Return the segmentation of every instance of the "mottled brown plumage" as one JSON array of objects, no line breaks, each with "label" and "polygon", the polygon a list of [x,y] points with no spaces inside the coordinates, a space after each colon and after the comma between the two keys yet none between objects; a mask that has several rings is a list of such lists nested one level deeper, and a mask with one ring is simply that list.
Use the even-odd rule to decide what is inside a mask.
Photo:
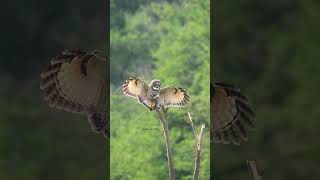
[{"label": "mottled brown plumage", "polygon": [[86,52],[81,50],[66,50],[51,60],[50,66],[40,75],[41,79],[40,88],[44,95],[44,100],[48,102],[49,106],[64,110],[69,112],[82,114],[87,116],[93,130],[98,133],[103,133],[107,139],[110,136],[109,129],[108,107],[109,99],[108,97],[109,93],[107,81],[109,74],[107,70],[107,60],[101,51]]},{"label": "mottled brown plumage", "polygon": [[159,80],[152,80],[150,84],[149,85],[144,81],[134,77],[129,77],[131,78],[127,79],[123,85],[123,93],[126,95],[137,99],[139,103],[140,103],[146,107],[151,111],[155,109],[157,104],[156,101],[158,102],[158,106],[161,107],[182,107],[186,106],[189,100],[189,96],[185,90],[184,89],[172,86],[166,87],[160,89],[160,84],[161,84]]},{"label": "mottled brown plumage", "polygon": [[240,93],[240,89],[234,87],[234,86],[222,83],[212,83],[210,87],[211,89],[211,99],[210,97],[211,105],[211,139],[213,143],[234,144],[239,146],[242,141],[247,141],[248,137],[248,131],[255,128],[255,114],[250,107],[249,103],[247,98]]}]

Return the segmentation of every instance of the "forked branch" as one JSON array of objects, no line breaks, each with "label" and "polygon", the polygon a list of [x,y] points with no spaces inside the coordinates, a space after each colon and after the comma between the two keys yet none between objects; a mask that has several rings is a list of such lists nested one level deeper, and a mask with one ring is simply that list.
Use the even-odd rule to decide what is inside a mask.
[{"label": "forked branch", "polygon": [[197,136],[193,123],[191,113],[187,112],[189,113],[187,113],[190,124],[192,126],[193,132],[194,135],[197,143],[196,145],[196,149],[195,160],[194,167],[193,180],[198,180],[199,176],[200,168],[200,159],[202,143],[204,135],[205,129],[205,124],[202,125],[201,128],[200,132]]}]

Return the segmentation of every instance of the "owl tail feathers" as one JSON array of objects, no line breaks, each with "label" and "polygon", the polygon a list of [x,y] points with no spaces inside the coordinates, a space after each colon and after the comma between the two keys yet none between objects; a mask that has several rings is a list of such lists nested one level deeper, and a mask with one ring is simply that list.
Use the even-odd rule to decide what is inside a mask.
[{"label": "owl tail feathers", "polygon": [[104,136],[108,141],[110,138],[109,118],[108,117],[104,118],[102,116],[100,113],[90,113],[92,114],[88,114],[88,120],[90,124],[93,131],[97,133],[103,133]]}]

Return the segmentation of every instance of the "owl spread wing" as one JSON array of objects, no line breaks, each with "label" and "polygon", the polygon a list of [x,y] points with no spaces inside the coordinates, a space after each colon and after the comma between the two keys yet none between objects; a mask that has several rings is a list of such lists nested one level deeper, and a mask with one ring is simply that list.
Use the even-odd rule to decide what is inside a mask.
[{"label": "owl spread wing", "polygon": [[158,100],[158,104],[161,106],[168,107],[181,107],[186,106],[189,100],[189,96],[185,90],[184,89],[171,86],[169,87],[161,88],[160,93]]},{"label": "owl spread wing", "polygon": [[241,94],[239,89],[227,84],[219,83],[212,83],[211,86],[211,99],[210,97],[212,111],[211,116],[211,138],[214,143],[220,143],[227,144],[231,143],[239,146],[242,141],[247,141],[248,131],[255,128],[255,114],[251,109],[248,102],[247,98]]},{"label": "owl spread wing", "polygon": [[147,96],[148,88],[149,88],[146,82],[137,78],[133,77],[131,77],[127,79],[123,85],[123,91],[125,95],[136,98],[137,97],[143,96]]},{"label": "owl spread wing", "polygon": [[41,81],[40,88],[43,92],[45,101],[47,101],[50,107],[53,107],[67,111],[87,115],[89,121],[93,129],[94,130],[99,133],[103,133],[108,139],[110,135],[109,126],[109,120],[107,112],[109,100],[108,99],[108,90],[107,79],[109,75],[107,72],[107,63],[106,59],[100,51],[94,51],[89,53],[79,50],[67,50],[51,60],[51,63],[47,70],[41,73]]},{"label": "owl spread wing", "polygon": [[145,106],[146,107],[150,110],[154,107],[154,102],[147,97],[147,95],[149,87],[146,82],[135,77],[131,77],[127,79],[123,85],[123,89],[122,90],[125,95],[130,97],[137,98],[138,102]]}]

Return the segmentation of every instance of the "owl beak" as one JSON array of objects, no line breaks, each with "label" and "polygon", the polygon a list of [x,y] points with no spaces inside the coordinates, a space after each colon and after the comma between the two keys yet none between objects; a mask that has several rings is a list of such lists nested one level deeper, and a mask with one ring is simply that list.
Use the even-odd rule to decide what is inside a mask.
[{"label": "owl beak", "polygon": [[154,86],[153,89],[155,90],[159,90],[161,88],[157,86]]}]

